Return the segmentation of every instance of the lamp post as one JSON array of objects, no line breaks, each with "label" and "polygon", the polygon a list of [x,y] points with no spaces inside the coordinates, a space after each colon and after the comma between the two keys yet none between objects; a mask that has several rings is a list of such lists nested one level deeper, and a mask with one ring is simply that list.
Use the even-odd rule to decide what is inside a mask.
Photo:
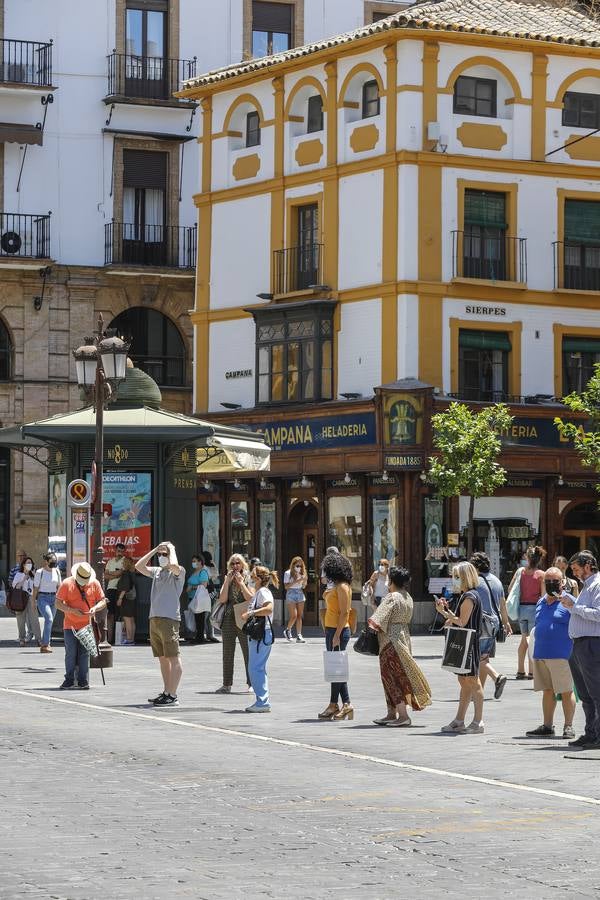
[{"label": "lamp post", "polygon": [[[102,538],[103,498],[104,420],[104,407],[115,399],[117,386],[126,376],[127,358],[130,345],[116,336],[114,330],[105,330],[103,318],[99,313],[96,333],[91,337],[85,339],[86,343],[73,351],[76,367],[78,385],[93,402],[95,409],[95,441],[94,470],[92,474],[93,510],[94,566],[98,580],[104,587],[104,568]],[[100,656],[95,659],[105,668],[112,666],[112,651],[107,640],[107,611],[100,612],[98,624],[101,630]]]}]

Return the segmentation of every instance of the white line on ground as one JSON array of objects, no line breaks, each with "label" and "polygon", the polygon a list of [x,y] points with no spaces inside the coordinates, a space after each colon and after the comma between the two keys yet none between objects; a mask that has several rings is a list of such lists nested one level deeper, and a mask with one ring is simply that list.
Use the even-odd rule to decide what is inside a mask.
[{"label": "white line on ground", "polygon": [[411,764],[355,752],[333,748],[227,728],[188,722],[175,718],[99,705],[33,692],[24,691],[12,688],[0,687],[0,691],[18,696],[68,705],[125,717],[159,722],[165,724],[238,737],[356,760],[414,772],[488,785],[494,787],[546,796],[553,798],[600,806],[600,798],[590,797],[478,776]]}]

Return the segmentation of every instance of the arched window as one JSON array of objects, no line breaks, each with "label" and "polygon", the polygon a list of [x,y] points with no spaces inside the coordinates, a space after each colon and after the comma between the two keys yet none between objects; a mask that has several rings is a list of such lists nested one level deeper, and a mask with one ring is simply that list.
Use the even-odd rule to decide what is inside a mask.
[{"label": "arched window", "polygon": [[13,348],[9,332],[5,325],[0,320],[0,381],[6,381],[12,379],[12,360]]},{"label": "arched window", "polygon": [[130,356],[136,366],[152,377],[160,387],[186,386],[186,357],[184,344],[179,331],[170,319],[154,309],[131,308],[118,315],[111,323],[110,327],[116,329],[119,336],[131,342]]}]

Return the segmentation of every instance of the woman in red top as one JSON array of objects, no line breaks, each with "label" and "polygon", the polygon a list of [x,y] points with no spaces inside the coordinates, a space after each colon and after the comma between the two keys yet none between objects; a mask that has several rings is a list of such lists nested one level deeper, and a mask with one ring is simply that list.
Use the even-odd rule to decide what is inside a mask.
[{"label": "woman in red top", "polygon": [[526,555],[527,565],[517,570],[510,586],[511,588],[514,581],[519,578],[520,597],[518,618],[521,636],[521,640],[518,649],[518,670],[516,676],[516,680],[532,679],[531,664],[529,664],[529,675],[525,674],[525,660],[527,656],[529,635],[535,624],[535,614],[537,601],[544,595],[544,570],[547,553],[543,547],[536,546],[527,548]]}]

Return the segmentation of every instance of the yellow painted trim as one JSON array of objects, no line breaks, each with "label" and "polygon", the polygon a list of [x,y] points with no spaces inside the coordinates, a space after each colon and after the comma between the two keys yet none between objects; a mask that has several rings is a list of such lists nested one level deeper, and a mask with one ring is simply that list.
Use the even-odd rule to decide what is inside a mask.
[{"label": "yellow painted trim", "polygon": [[261,128],[266,126],[267,122],[265,120],[264,113],[261,104],[253,94],[249,93],[243,93],[236,98],[229,107],[225,116],[222,133],[226,133],[230,130],[231,120],[238,107],[244,104],[250,104],[255,108],[259,115],[259,119]]},{"label": "yellow painted trim", "polygon": [[521,350],[522,322],[495,322],[464,320],[456,318],[449,318],[451,355],[450,360],[450,375],[451,393],[459,392],[459,332],[461,328],[465,330],[476,331],[505,332],[509,334],[511,342],[511,350],[508,362],[508,394],[516,396],[521,396]]},{"label": "yellow painted trim", "polygon": [[418,291],[418,343],[419,347],[418,366],[419,379],[441,389],[443,385],[442,350],[443,326],[443,297],[436,293],[428,292],[426,288]]},{"label": "yellow painted trim", "polygon": [[546,117],[548,58],[545,54],[534,54],[532,68],[532,101],[531,124],[531,160],[545,162],[546,133]]},{"label": "yellow painted trim", "polygon": [[442,273],[442,241],[441,226],[442,204],[442,170],[437,167],[430,167],[423,165],[418,168],[418,266],[420,279],[430,281],[440,281]]},{"label": "yellow painted trim", "polygon": [[324,245],[323,262],[323,275],[324,283],[330,286],[333,295],[338,290],[339,250],[339,181],[331,180],[324,183],[322,240]]},{"label": "yellow painted trim", "polygon": [[201,188],[203,193],[209,193],[211,189],[212,179],[212,98],[205,98],[202,102],[202,161]]},{"label": "yellow painted trim", "polygon": [[[518,222],[517,218],[518,210],[518,183],[481,182],[462,179],[457,179],[457,215],[458,231],[464,234],[464,219],[465,193],[467,189],[482,191],[503,193],[507,195],[507,202],[506,206],[507,222],[506,237],[514,237],[518,236]],[[463,255],[459,247],[458,258],[459,264],[462,260]],[[510,281],[514,281],[514,273],[509,271]],[[459,277],[462,277],[462,269],[459,269]],[[481,285],[483,280],[477,279]]]},{"label": "yellow painted trim", "polygon": [[518,81],[514,75],[506,65],[490,56],[479,55],[463,60],[454,67],[447,80],[445,87],[439,93],[453,93],[456,80],[465,71],[476,66],[487,66],[497,70],[505,77],[512,87],[514,99],[521,100],[522,96],[521,90]]},{"label": "yellow painted trim", "polygon": [[579,134],[570,134],[564,142],[572,145],[565,147],[566,154],[572,159],[590,161],[600,161],[600,138],[597,137],[587,136],[585,140],[576,140],[583,136]]},{"label": "yellow painted trim", "polygon": [[[395,284],[398,276],[399,191],[398,167],[395,162],[383,169],[383,223],[382,246],[382,282]],[[382,383],[388,383],[396,380],[398,373],[398,304],[397,293],[395,288],[381,296],[381,375]],[[394,153],[397,145],[397,42],[385,46],[387,94],[388,100],[386,104],[386,149],[389,154]]]},{"label": "yellow painted trim", "polygon": [[375,65],[367,61],[361,61],[351,68],[345,77],[339,92],[338,105],[341,108],[344,104],[347,90],[350,83],[355,77],[359,73],[364,71],[370,73],[377,82],[379,89],[380,97],[385,96],[385,89],[382,75]]},{"label": "yellow painted trim", "polygon": [[387,89],[386,116],[386,152],[391,153],[395,152],[397,145],[397,42],[387,45],[384,49],[384,54],[386,62],[386,81]]},{"label": "yellow painted trim", "polygon": [[379,140],[380,134],[379,130],[375,124],[362,124],[355,127],[350,136],[349,143],[351,148],[354,153],[368,152],[375,148]]},{"label": "yellow painted trim", "polygon": [[564,337],[579,337],[600,339],[600,328],[572,326],[555,323],[553,326],[554,342],[554,396],[560,399],[563,395],[563,371],[562,346]]},{"label": "yellow painted trim", "polygon": [[288,95],[285,104],[284,115],[286,121],[304,121],[304,117],[292,118],[290,111],[296,95],[301,89],[307,86],[313,87],[318,94],[322,97],[324,108],[326,103],[326,92],[321,82],[313,76],[307,76],[302,78],[293,86]]},{"label": "yellow painted trim", "polygon": [[338,126],[337,103],[337,62],[332,62],[325,65],[327,86],[326,98],[327,124],[327,167],[335,167],[337,164],[338,152]]},{"label": "yellow painted trim", "polygon": [[324,146],[322,140],[318,138],[314,138],[297,143],[295,154],[295,161],[300,166],[315,165],[319,163],[323,156],[324,152]]},{"label": "yellow painted trim", "polygon": [[301,116],[291,115],[287,117],[286,121],[288,121],[296,123],[301,123],[305,122],[304,117]]},{"label": "yellow painted trim", "polygon": [[498,125],[470,122],[463,122],[457,129],[456,133],[458,141],[465,147],[495,151],[499,151],[504,148],[508,141],[508,136],[502,127]]},{"label": "yellow painted trim", "polygon": [[284,81],[282,77],[275,77],[272,83],[274,96],[275,118],[274,151],[274,174],[275,178],[283,176],[284,172],[284,160],[285,156],[284,137]]},{"label": "yellow painted trim", "polygon": [[407,92],[411,92],[422,93],[423,91],[423,85],[407,84],[402,84],[398,85],[396,89],[397,93]]},{"label": "yellow painted trim", "polygon": [[261,158],[259,154],[255,153],[238,157],[235,161],[232,167],[232,175],[235,180],[238,181],[254,178],[258,175],[261,167]]},{"label": "yellow painted trim", "polygon": [[423,124],[422,143],[423,149],[429,149],[430,142],[427,138],[427,126],[429,122],[437,121],[438,64],[439,58],[439,42],[424,41],[423,45],[422,66],[423,98],[422,105]]},{"label": "yellow painted trim", "polygon": [[[196,294],[195,313],[204,315],[210,310],[210,288],[212,233],[212,206],[205,206],[198,211],[198,262],[196,276]],[[208,408],[210,356],[208,324],[198,324],[196,331],[195,351],[196,389],[196,411],[205,412]]]},{"label": "yellow painted trim", "polygon": [[360,109],[360,105],[358,102],[354,101],[344,101],[344,102],[340,104],[340,108],[353,109]]},{"label": "yellow painted trim", "polygon": [[570,86],[581,79],[589,77],[600,79],[600,67],[597,69],[587,67],[576,71],[567,76],[561,83],[554,98],[554,103],[551,105],[558,105],[560,109],[563,106],[564,94],[568,91]]}]

